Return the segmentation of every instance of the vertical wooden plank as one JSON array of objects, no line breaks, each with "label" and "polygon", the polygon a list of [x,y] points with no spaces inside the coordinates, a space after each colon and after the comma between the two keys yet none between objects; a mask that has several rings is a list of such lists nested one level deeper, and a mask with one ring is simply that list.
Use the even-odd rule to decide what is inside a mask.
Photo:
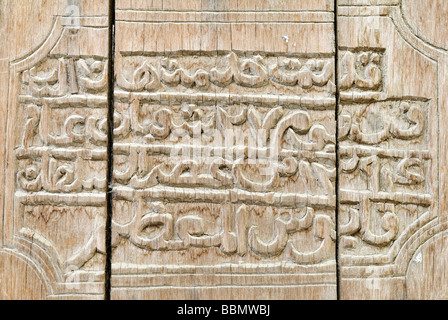
[{"label": "vertical wooden plank", "polygon": [[410,0],[399,1],[389,0],[341,0],[338,7],[339,77],[340,102],[339,111],[340,166],[339,171],[340,198],[339,209],[339,244],[341,279],[341,299],[390,299],[443,298],[448,285],[445,275],[445,259],[436,257],[445,255],[441,240],[446,231],[446,190],[444,162],[446,158],[446,124],[444,113],[447,98],[445,77],[447,46],[437,34],[431,32],[434,28],[443,29],[439,18],[447,14],[446,4],[436,0],[423,9],[421,2]]},{"label": "vertical wooden plank", "polygon": [[[447,160],[447,137],[448,131],[446,119],[447,96],[448,80],[447,74],[448,68],[448,58],[446,53],[439,57],[439,64],[438,73],[439,87],[438,92],[440,108],[439,115],[439,129],[440,135],[439,141],[440,173],[439,187],[440,193],[440,214],[437,227],[432,229],[433,231],[432,237],[421,243],[416,249],[410,263],[406,274],[407,294],[407,299],[430,300],[446,300],[448,297],[446,293],[448,286],[448,267],[447,252],[448,244],[446,228],[447,228],[447,207],[446,198],[447,176],[445,164]],[[424,26],[428,29],[432,26]]]},{"label": "vertical wooden plank", "polygon": [[0,282],[0,299],[102,299],[104,283],[105,176],[107,159],[103,125],[107,112],[107,74],[106,70],[108,49],[107,36],[108,1],[62,0],[8,1],[1,3],[2,49],[0,53],[0,150],[1,215]]},{"label": "vertical wooden plank", "polygon": [[[336,299],[335,237],[335,159],[334,34],[331,1],[281,1],[278,6],[264,7],[257,1],[165,0],[161,11],[148,2],[137,20],[126,6],[117,6],[117,34],[128,33],[131,37],[117,36],[117,64],[115,90],[115,109],[119,117],[114,147],[115,200],[113,226],[112,299]],[[130,46],[144,24],[145,40],[156,41],[157,45],[144,46],[144,53]],[[310,22],[310,14],[316,14],[316,18]],[[145,11],[148,21],[141,21]]]}]

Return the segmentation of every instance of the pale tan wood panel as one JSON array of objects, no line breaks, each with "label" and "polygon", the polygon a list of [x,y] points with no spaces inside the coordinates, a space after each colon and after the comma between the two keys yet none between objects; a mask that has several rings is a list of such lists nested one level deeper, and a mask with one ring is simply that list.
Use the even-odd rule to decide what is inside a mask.
[{"label": "pale tan wood panel", "polygon": [[73,0],[67,1],[7,0],[0,3],[0,30],[1,34],[0,63],[0,192],[0,299],[102,299],[104,295],[105,200],[107,155],[106,150],[107,81],[108,29],[108,0],[95,1]]},{"label": "pale tan wood panel", "polygon": [[322,0],[309,1],[285,0],[266,0],[262,1],[256,0],[192,0],[185,1],[181,0],[155,0],[149,1],[127,0],[116,0],[117,9],[122,10],[165,11],[211,11],[215,12],[252,11],[264,12],[279,11],[285,11],[286,14],[289,11],[333,11],[334,1]]},{"label": "pale tan wood panel", "polygon": [[416,36],[421,38],[425,41],[437,47],[444,49],[448,49],[448,38],[446,34],[446,31],[448,23],[448,17],[446,13],[448,10],[448,2],[441,0],[434,0],[425,2],[414,0],[403,0],[402,9],[405,21],[416,35]]},{"label": "pale tan wood panel", "polygon": [[446,174],[447,140],[446,102],[447,98],[447,50],[436,46],[445,46],[439,34],[430,31],[438,28],[445,35],[447,30],[441,18],[447,15],[447,6],[439,1],[428,1],[429,5],[423,7],[420,1],[358,0],[340,0],[338,8],[339,74],[340,101],[339,108],[339,153],[340,157],[339,178],[339,256],[341,276],[340,289],[342,299],[379,299],[444,298],[448,288],[444,242],[447,225],[447,209],[446,204],[447,182]]},{"label": "pale tan wood panel", "polygon": [[112,281],[112,299],[336,299],[335,226],[335,111],[333,1],[165,1],[148,2],[122,1],[117,2],[115,91],[114,186]]}]

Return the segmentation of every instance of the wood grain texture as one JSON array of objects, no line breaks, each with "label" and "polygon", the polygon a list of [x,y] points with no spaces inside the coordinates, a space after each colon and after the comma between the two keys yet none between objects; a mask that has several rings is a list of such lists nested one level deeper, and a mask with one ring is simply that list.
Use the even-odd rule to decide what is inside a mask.
[{"label": "wood grain texture", "polygon": [[128,1],[118,1],[115,106],[118,127],[114,147],[116,201],[114,209],[112,299],[334,299],[336,295],[335,238],[335,130],[334,39],[332,1],[281,1],[204,1],[203,0],[148,2],[136,11]]},{"label": "wood grain texture", "polygon": [[[338,0],[337,18],[333,0],[116,0],[115,74],[108,74],[109,0],[5,0],[0,2],[0,233],[0,299],[103,299],[105,279],[107,162],[112,158],[107,149],[108,83],[114,81],[114,113],[112,243],[112,299],[237,299],[337,299],[338,286],[341,299],[447,299],[448,155],[448,43],[446,21],[448,6],[445,0]],[[334,24],[338,30],[336,47]]]},{"label": "wood grain texture", "polygon": [[[446,124],[445,118],[446,84],[446,50],[434,46],[442,41],[435,33],[430,41],[423,38],[431,30],[443,27],[443,21],[437,17],[446,16],[446,5],[433,0],[426,11],[418,1],[353,1],[340,1],[338,9],[340,79],[341,101],[339,106],[340,180],[339,231],[339,259],[341,270],[341,299],[394,299],[443,298],[447,287],[443,242],[446,227],[446,181],[444,165],[446,160]],[[438,284],[432,292],[429,285],[437,280]],[[432,11],[435,15],[428,18]]]},{"label": "wood grain texture", "polygon": [[[7,299],[102,299],[104,294],[105,198],[105,174],[107,158],[104,135],[105,131],[107,76],[106,70],[108,19],[108,1],[20,1],[1,1],[1,25],[2,45],[0,50],[1,116],[1,179],[2,191],[0,199],[1,211],[1,235],[0,298]],[[98,243],[98,250],[87,256],[82,256],[83,247]]]}]

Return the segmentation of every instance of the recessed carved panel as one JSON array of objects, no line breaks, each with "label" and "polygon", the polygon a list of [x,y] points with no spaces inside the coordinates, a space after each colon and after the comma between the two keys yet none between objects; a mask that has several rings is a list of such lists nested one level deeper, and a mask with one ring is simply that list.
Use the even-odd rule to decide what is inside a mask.
[{"label": "recessed carved panel", "polygon": [[[448,174],[444,164],[448,162],[448,62],[443,22],[448,6],[441,1],[391,0],[338,0],[337,17],[334,0],[222,1],[182,0],[116,1],[115,21],[110,20],[107,1],[64,0],[4,1],[0,7],[0,159],[0,289],[0,299],[103,299],[111,295],[112,299],[336,299],[377,299],[440,299],[446,297],[446,243],[448,223]],[[108,44],[110,22],[115,31],[114,43]],[[113,173],[113,182],[108,185],[107,173]],[[106,263],[111,262],[111,272],[106,272]]]},{"label": "recessed carved panel", "polygon": [[[267,20],[265,25],[252,22],[242,24],[249,16],[239,9],[230,16],[223,16],[219,12],[206,14],[198,29],[192,24],[169,25],[177,30],[164,40],[164,51],[150,45],[142,50],[130,46],[124,34],[140,32],[144,38],[167,24],[151,22],[134,22],[127,10],[118,10],[118,20],[115,96],[116,130],[114,145],[114,194],[112,295],[116,298],[151,297],[162,298],[258,298],[287,299],[291,293],[297,298],[335,298],[335,246],[336,240],[335,203],[335,76],[332,26],[324,13],[317,14],[316,30],[300,23],[307,13],[291,10],[297,21],[289,31],[282,22],[268,23],[278,15],[262,10],[253,14]],[[276,47],[250,40],[243,30],[253,30],[259,35],[271,30]],[[322,37],[321,48],[313,51],[310,39],[319,35],[321,29],[328,31]],[[181,36],[189,29],[192,43],[186,43]],[[179,12],[180,21],[191,19],[188,13]],[[215,31],[220,27],[228,29],[232,38],[227,40],[227,31]],[[295,29],[308,29],[301,35],[293,34]],[[216,41],[203,46],[213,34]],[[169,18],[169,13],[162,12],[163,17]]]},{"label": "recessed carved panel", "polygon": [[[102,299],[104,295],[105,227],[106,214],[105,203],[107,156],[106,148],[107,118],[107,43],[101,43],[93,50],[81,42],[107,37],[107,19],[99,17],[85,20],[79,10],[93,9],[78,2],[72,5],[71,10],[56,18],[50,32],[39,47],[33,49],[32,54],[22,57],[11,57],[9,65],[9,97],[2,97],[2,103],[7,101],[7,131],[5,144],[6,160],[5,187],[2,191],[2,256],[8,261],[22,261],[17,270],[6,262],[2,267],[2,277],[15,279],[16,287],[7,287],[0,297],[20,299],[20,290],[30,282],[34,291],[40,291],[30,296],[25,294],[21,298],[42,299]],[[96,250],[86,255],[82,254],[85,246],[95,246]],[[32,271],[22,277],[21,265],[27,265]],[[71,12],[77,16],[73,19],[69,16]]]},{"label": "recessed carved panel", "polygon": [[[446,192],[446,185],[440,174],[445,158],[445,121],[439,118],[443,111],[443,87],[447,85],[439,70],[445,65],[443,53],[424,42],[410,30],[403,19],[400,3],[393,1],[374,1],[370,6],[360,1],[343,1],[339,7],[339,51],[341,100],[339,107],[339,203],[338,228],[341,275],[341,299],[402,299],[418,296],[405,286],[415,287],[416,292],[421,293],[414,279],[407,276],[409,266],[413,266],[413,271],[419,267],[415,260],[421,247],[431,242],[432,237],[446,230],[446,207],[440,196]],[[428,274],[420,277],[433,277]]]}]

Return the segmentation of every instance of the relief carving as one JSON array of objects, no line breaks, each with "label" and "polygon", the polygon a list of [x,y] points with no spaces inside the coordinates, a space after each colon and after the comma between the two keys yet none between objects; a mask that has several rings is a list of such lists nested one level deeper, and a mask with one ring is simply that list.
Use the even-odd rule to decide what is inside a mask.
[{"label": "relief carving", "polygon": [[[337,269],[342,282],[362,283],[368,287],[377,280],[405,282],[406,273],[421,262],[419,247],[432,247],[424,242],[446,229],[444,180],[444,87],[438,83],[444,79],[444,49],[419,38],[405,24],[415,12],[400,13],[401,2],[385,0],[367,5],[353,1],[339,6],[338,26],[348,34],[335,42],[332,35],[334,12],[329,9],[308,11],[301,7],[305,2],[287,2],[297,10],[264,11],[258,5],[251,9],[216,10],[193,12],[167,8],[148,10],[118,10],[115,73],[109,74],[107,54],[94,46],[74,53],[69,41],[80,41],[87,27],[97,40],[107,29],[98,16],[56,18],[54,28],[40,48],[23,59],[10,62],[10,69],[5,168],[6,187],[2,232],[4,247],[39,268],[52,295],[101,294],[105,254],[108,151],[108,100],[109,80],[114,80],[113,151],[112,288],[120,298],[132,293],[160,297],[170,290],[194,293],[187,297],[202,298],[214,290],[227,290],[241,294],[262,288],[270,292],[303,292],[323,290],[322,296],[336,296]],[[122,36],[139,33],[151,39],[145,43]],[[260,40],[259,31],[273,36],[260,45],[248,35]],[[147,23],[142,23],[149,15],[161,15]],[[261,23],[260,13],[271,20]],[[196,31],[201,41],[194,43]],[[160,41],[150,41],[154,34]],[[134,14],[143,20],[134,21]]]},{"label": "relief carving", "polygon": [[[430,221],[429,211],[432,204],[432,183],[429,179],[433,158],[429,146],[428,125],[430,101],[424,98],[411,98],[387,99],[383,96],[353,94],[350,99],[343,100],[339,113],[340,166],[339,170],[340,184],[340,239],[342,264],[348,267],[352,265],[363,265],[368,261],[380,264],[394,264],[401,247],[418,229],[418,225],[424,225]],[[382,91],[384,84],[382,66],[386,57],[383,50],[357,52],[347,51],[341,53],[342,57],[341,63],[343,72],[341,79],[341,90],[362,91]]]},{"label": "relief carving", "polygon": [[383,79],[382,64],[383,54],[382,52],[368,51],[342,51],[341,53],[342,59],[341,60],[340,89],[343,90],[353,89],[364,90],[370,90],[375,91],[381,89]]},{"label": "relief carving", "polygon": [[[331,57],[321,59],[301,57],[278,57],[257,55],[244,58],[239,56],[235,52],[231,52],[226,55],[219,55],[215,57],[200,56],[154,57],[122,56],[119,61],[121,70],[118,75],[117,80],[118,88],[132,92],[146,91],[151,92],[160,91],[166,88],[181,86],[185,88],[192,88],[205,91],[212,86],[224,88],[234,83],[238,86],[249,88],[277,87],[277,85],[292,87],[298,86],[306,91],[312,87],[323,88],[330,84],[334,87],[332,80],[334,76],[334,61]],[[200,68],[193,68],[194,62],[198,58],[202,60]]]},{"label": "relief carving", "polygon": [[[117,261],[121,260],[120,253],[125,247],[138,248],[134,263],[143,266],[151,262],[146,257],[164,256],[156,265],[180,271],[190,265],[192,269],[200,268],[217,275],[221,267],[240,259],[241,272],[253,273],[252,267],[266,262],[272,266],[266,268],[267,275],[286,262],[292,269],[307,266],[320,270],[333,263],[335,246],[335,144],[334,115],[335,99],[327,94],[334,90],[334,58],[301,55],[283,56],[260,52],[255,55],[249,52],[203,53],[197,57],[189,53],[182,55],[167,52],[164,56],[157,55],[143,56],[128,53],[119,57],[115,97],[115,111],[131,125],[129,133],[115,139],[114,152],[115,205],[117,209],[113,224],[113,243]],[[187,258],[195,253],[214,258],[202,263]],[[170,266],[168,260],[183,256],[178,266]],[[97,248],[84,247],[86,257]],[[132,216],[126,215],[126,211],[135,212]]]}]

